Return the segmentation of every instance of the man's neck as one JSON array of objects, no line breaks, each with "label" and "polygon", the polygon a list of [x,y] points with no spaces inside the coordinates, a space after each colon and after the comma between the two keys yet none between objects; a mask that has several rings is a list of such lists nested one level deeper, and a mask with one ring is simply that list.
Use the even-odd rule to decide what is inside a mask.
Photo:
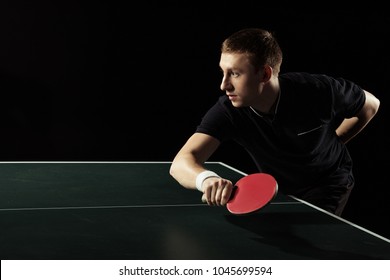
[{"label": "man's neck", "polygon": [[280,93],[280,89],[278,77],[274,76],[264,85],[263,92],[261,93],[261,97],[258,103],[259,104],[253,104],[250,108],[254,109],[261,114],[274,114],[277,106],[277,102],[279,98]]}]

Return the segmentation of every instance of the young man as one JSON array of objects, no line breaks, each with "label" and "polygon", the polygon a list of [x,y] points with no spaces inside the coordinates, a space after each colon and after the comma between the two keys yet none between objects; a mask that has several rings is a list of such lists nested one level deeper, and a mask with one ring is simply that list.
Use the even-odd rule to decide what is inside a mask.
[{"label": "young man", "polygon": [[249,28],[234,33],[223,42],[219,66],[223,74],[221,89],[225,93],[205,115],[194,133],[187,141],[174,158],[170,168],[170,173],[183,187],[200,190],[208,204],[222,206],[227,203],[233,188],[232,181],[204,168],[204,164],[224,141],[233,140],[244,147],[254,161],[259,171],[271,174],[277,180],[280,192],[293,195],[337,215],[341,215],[354,184],[352,168],[352,160],[345,144],[360,132],[376,114],[379,108],[380,102],[376,97],[349,80],[316,74],[302,73],[280,73],[283,55],[279,45],[272,33],[266,30],[255,28]]}]

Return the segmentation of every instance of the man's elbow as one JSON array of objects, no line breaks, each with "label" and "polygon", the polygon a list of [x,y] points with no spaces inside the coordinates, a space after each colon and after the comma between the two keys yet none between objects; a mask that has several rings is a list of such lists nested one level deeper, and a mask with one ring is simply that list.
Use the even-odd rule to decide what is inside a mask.
[{"label": "man's elbow", "polygon": [[379,110],[380,104],[380,100],[369,92],[366,92],[366,101],[364,106],[362,110],[361,111],[362,115],[360,116],[365,116],[365,118],[369,120],[375,116]]},{"label": "man's elbow", "polygon": [[373,109],[373,115],[374,115],[378,112],[380,105],[380,101],[379,99],[375,97],[373,103],[374,103],[373,107],[372,111]]},{"label": "man's elbow", "polygon": [[181,171],[180,172],[181,166],[181,158],[177,156],[172,160],[169,170],[169,173],[173,178],[177,180],[178,177]]},{"label": "man's elbow", "polygon": [[169,171],[170,176],[175,177],[176,169],[176,165],[174,160],[173,160],[170,166]]}]

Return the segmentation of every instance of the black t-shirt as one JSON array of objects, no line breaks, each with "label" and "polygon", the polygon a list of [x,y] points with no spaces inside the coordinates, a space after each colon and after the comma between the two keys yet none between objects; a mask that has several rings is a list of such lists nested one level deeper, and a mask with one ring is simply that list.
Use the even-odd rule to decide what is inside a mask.
[{"label": "black t-shirt", "polygon": [[349,118],[357,114],[365,103],[365,96],[361,87],[343,78],[333,78],[325,75],[304,73],[286,73],[279,76],[281,90],[277,104],[275,116],[259,116],[249,107],[237,108],[232,105],[226,95],[221,96],[216,103],[204,116],[196,131],[210,135],[222,142],[232,140],[241,145],[251,156],[259,170],[273,175],[277,180],[281,191],[292,194],[304,189],[309,185],[329,175],[344,163],[350,164],[345,172],[350,172],[352,167],[350,156],[346,147],[336,135],[335,130],[344,118]]}]

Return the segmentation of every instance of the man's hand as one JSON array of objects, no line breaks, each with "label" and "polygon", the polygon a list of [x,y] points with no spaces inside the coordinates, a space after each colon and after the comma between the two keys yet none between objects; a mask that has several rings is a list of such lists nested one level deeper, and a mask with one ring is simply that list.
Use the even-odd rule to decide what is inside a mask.
[{"label": "man's hand", "polygon": [[234,186],[231,181],[223,178],[215,177],[211,177],[204,180],[203,185],[202,184],[203,190],[202,201],[207,203],[208,205],[213,206],[222,206],[226,205],[231,195]]}]

